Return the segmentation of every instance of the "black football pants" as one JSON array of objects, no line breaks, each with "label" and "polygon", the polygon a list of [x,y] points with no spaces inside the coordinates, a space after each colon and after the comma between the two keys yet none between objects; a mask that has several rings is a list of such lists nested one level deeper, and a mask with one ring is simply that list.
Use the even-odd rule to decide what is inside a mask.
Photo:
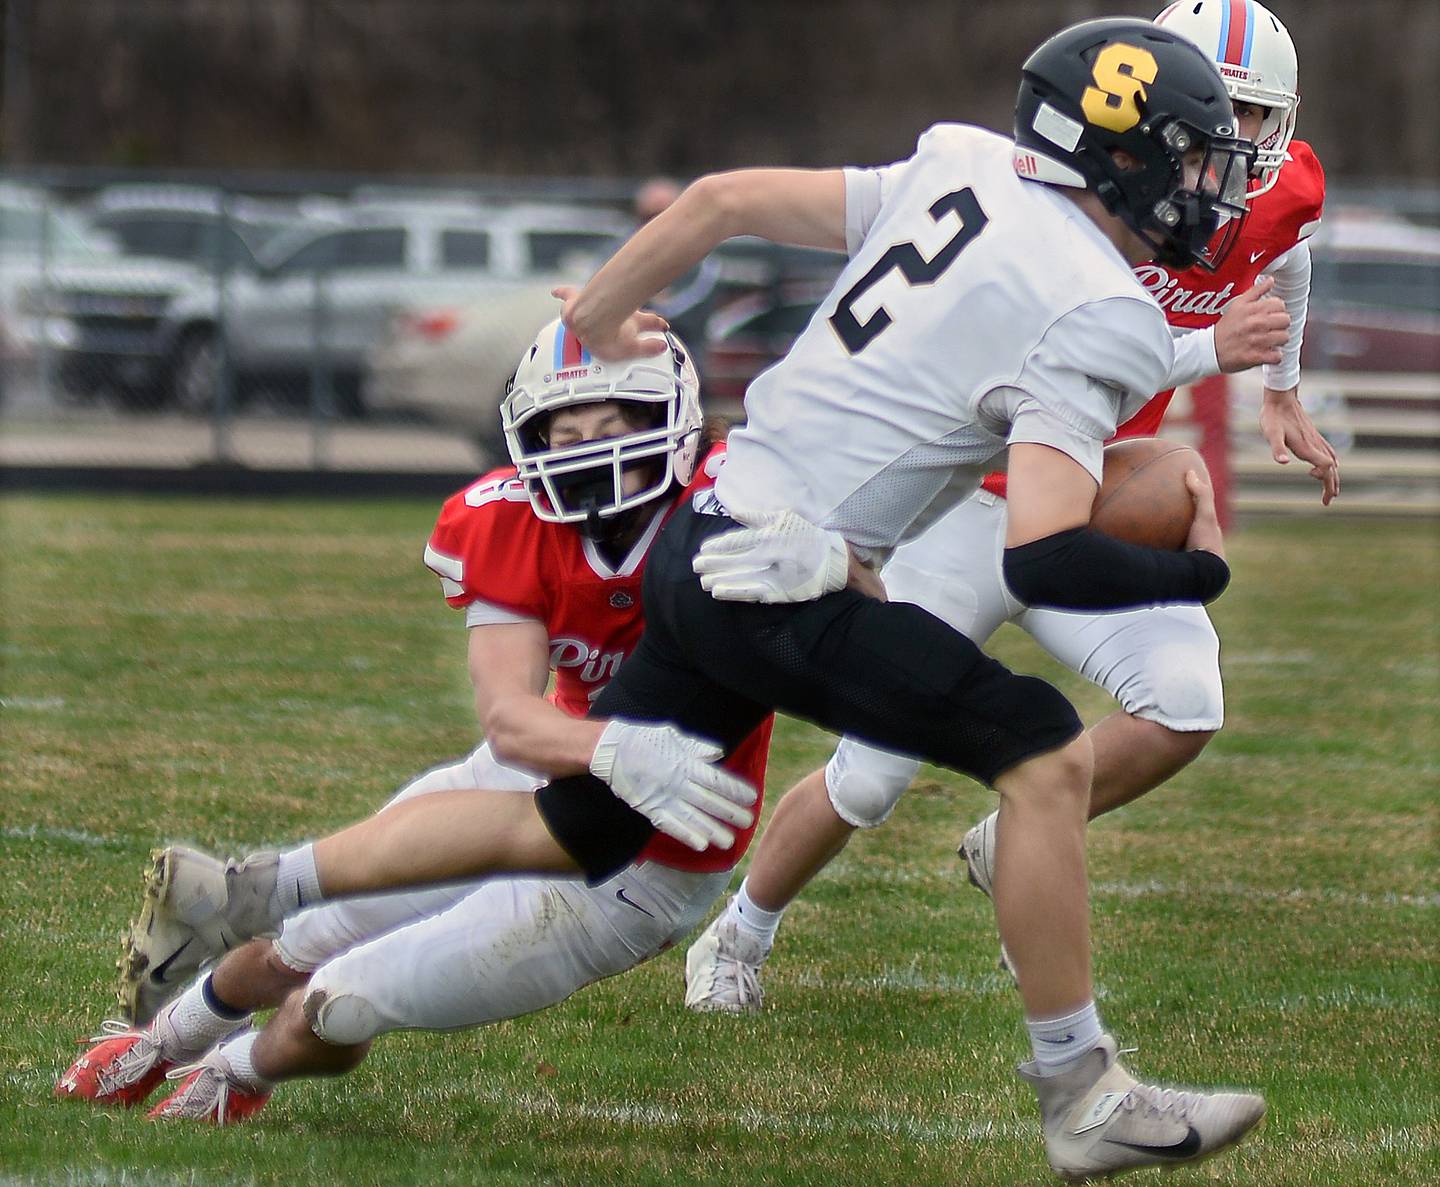
[{"label": "black football pants", "polygon": [[[989,783],[1007,768],[1071,741],[1083,726],[1062,693],[1040,679],[1013,674],[940,619],[914,604],[881,602],[846,589],[805,604],[763,605],[717,601],[702,589],[690,563],[705,538],[737,526],[731,518],[695,512],[688,501],[679,507],[654,544],[642,583],[647,628],[636,650],[593,704],[592,716],[674,724],[686,732],[714,740],[729,753],[775,708],[891,750],[919,756]],[[593,881],[600,881],[633,860],[653,834],[654,827],[591,775],[558,778],[538,792],[539,808],[553,834]]]}]

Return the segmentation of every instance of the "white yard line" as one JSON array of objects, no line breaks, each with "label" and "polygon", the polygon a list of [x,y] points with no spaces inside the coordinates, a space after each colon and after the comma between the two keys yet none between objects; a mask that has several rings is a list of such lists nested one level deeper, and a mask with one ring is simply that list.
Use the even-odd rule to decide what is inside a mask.
[{"label": "white yard line", "polygon": [[0,839],[47,842],[58,841],[102,848],[123,847],[129,843],[118,838],[102,836],[76,829],[48,827],[30,825],[23,827],[8,826],[0,830]]}]

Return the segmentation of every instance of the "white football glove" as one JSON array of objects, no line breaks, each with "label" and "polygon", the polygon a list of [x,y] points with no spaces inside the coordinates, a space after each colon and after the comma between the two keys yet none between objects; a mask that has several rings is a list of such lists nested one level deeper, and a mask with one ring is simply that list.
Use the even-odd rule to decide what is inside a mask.
[{"label": "white football glove", "polygon": [[793,603],[813,600],[846,586],[849,564],[848,546],[839,533],[823,529],[790,510],[731,514],[746,526],[707,538],[692,561],[693,570],[700,578],[702,587],[719,600],[770,603]]},{"label": "white football glove", "polygon": [[713,764],[724,754],[720,747],[684,733],[670,725],[647,725],[614,718],[605,726],[589,765],[590,772],[607,784],[619,798],[646,817],[656,828],[698,852],[712,845],[726,850],[732,847],[736,835],[726,824],[747,828],[755,818],[750,808],[757,799],[757,791],[743,780]]}]

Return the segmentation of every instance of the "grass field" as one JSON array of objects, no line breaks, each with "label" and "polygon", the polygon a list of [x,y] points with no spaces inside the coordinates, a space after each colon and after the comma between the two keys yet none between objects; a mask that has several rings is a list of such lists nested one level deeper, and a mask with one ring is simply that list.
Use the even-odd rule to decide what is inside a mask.
[{"label": "grass field", "polygon": [[[538,1016],[458,1035],[393,1035],[347,1080],[287,1084],[252,1126],[223,1131],[175,1128],[51,1099],[54,1077],[106,1014],[117,935],[135,907],[143,857],[163,837],[232,850],[313,835],[367,811],[410,774],[473,744],[460,623],[418,561],[435,507],[421,502],[351,503],[11,496],[0,501],[4,800],[0,812],[0,1070],[0,1180],[5,1183],[1046,1184],[1031,1096],[1011,1072],[1026,1050],[1015,994],[997,973],[988,904],[966,886],[953,846],[992,796],[961,777],[928,771],[886,828],[858,840],[794,909],[766,974],[770,1008],[754,1019],[694,1017],[683,1010],[680,950]],[[1252,523],[1230,543],[1236,581],[1215,609],[1225,647],[1229,724],[1203,758],[1161,792],[1092,828],[1091,860],[1100,1007],[1139,1071],[1159,1079],[1258,1086],[1271,1102],[1265,1129],[1225,1159],[1135,1184],[1432,1185],[1440,1181],[1440,893],[1436,829],[1440,766],[1440,546],[1433,527],[1338,520]],[[771,796],[829,753],[826,735],[789,721],[777,731]],[[1093,720],[1108,710],[1104,697],[1051,665],[1020,634],[1001,634],[998,651],[1013,666],[1053,676]]]}]

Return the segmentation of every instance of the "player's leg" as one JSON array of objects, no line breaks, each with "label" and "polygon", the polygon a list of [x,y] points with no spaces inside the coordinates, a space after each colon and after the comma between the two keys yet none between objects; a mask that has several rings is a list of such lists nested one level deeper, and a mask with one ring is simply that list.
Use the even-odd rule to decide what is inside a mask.
[{"label": "player's leg", "polygon": [[1089,737],[1082,735],[1066,747],[1037,756],[1000,774],[993,783],[1000,795],[1001,849],[993,892],[997,924],[1017,976],[1027,1019],[1052,1019],[1091,1006],[1088,901],[1075,895],[1076,887],[1085,888],[1085,813],[1092,769]]},{"label": "player's leg", "polygon": [[[1084,805],[1088,796],[1089,758],[1078,718],[1063,697],[1042,681],[1014,675],[928,611],[902,602],[882,603],[845,591],[800,607],[761,607],[714,602],[694,583],[676,582],[669,636],[695,667],[729,687],[766,693],[783,709],[898,751],[923,755],[999,787],[999,777],[1010,772],[1002,793],[1017,803],[1017,829],[1048,829],[1066,851],[1083,850]],[[1049,912],[1034,911],[1041,943],[1029,946],[1037,967],[1022,982],[1022,993],[1041,1012],[1052,1008],[1056,999],[1079,1004],[1089,1000],[1087,931],[1069,925],[1070,906]],[[1053,896],[1085,908],[1084,861],[1056,861],[1043,842],[1017,850],[1019,893]]]},{"label": "player's leg", "polygon": [[824,767],[804,777],[782,797],[763,833],[747,876],[719,914],[687,950],[685,965],[685,1006],[699,1012],[749,1013],[762,1009],[764,1001],[760,969],[769,956],[784,910],[810,879],[844,848],[854,829],[831,808],[826,787],[826,773]]},{"label": "player's leg", "polygon": [[[1110,614],[1087,615],[1028,609],[1016,621],[1056,658],[1111,693],[1122,707],[1090,729],[1096,762],[1089,809],[1090,819],[1130,802],[1165,782],[1196,758],[1224,721],[1218,637],[1202,606],[1168,605]],[[994,864],[997,817],[993,814],[970,829],[961,847],[974,884],[987,892]]]},{"label": "player's leg", "polygon": [[[691,946],[686,962],[686,1004],[697,1011],[750,1012],[764,1005],[759,969],[768,956],[786,908],[814,876],[843,849],[856,829],[876,828],[886,820],[919,768],[919,761],[844,738],[826,767],[806,776],[780,800],[761,837],[746,877],[723,911]],[[1004,530],[1003,501],[983,492],[952,510],[918,539],[899,549],[882,574],[890,600],[920,604],[981,646],[1018,608],[1001,579]]]},{"label": "player's leg", "polygon": [[[139,1025],[157,1060],[182,1062],[207,1049],[217,1038],[248,1024],[252,1011],[280,1004],[291,989],[307,981],[309,972],[337,953],[371,937],[445,909],[467,893],[465,884],[456,884],[321,904],[285,921],[280,938],[244,944],[227,952],[211,972],[195,979],[180,1000],[154,1019],[155,1026]],[[195,934],[176,927],[135,926],[127,944],[119,995],[122,1009],[139,1002],[152,1014],[206,958],[220,955]],[[411,781],[391,799],[381,813],[416,798],[479,784],[508,791],[531,792],[538,781],[533,775],[496,762],[485,744],[460,761],[436,767]],[[112,1040],[105,1052],[89,1051],[82,1059],[104,1067],[100,1054],[124,1059],[133,1072],[138,1057]],[[223,874],[223,867],[211,862],[210,872]],[[151,925],[158,914],[151,908]]]},{"label": "player's leg", "polygon": [[[254,1011],[280,1005],[292,990],[305,984],[311,971],[332,956],[360,941],[449,907],[468,891],[462,885],[325,904],[287,921],[279,939],[248,941],[225,954],[212,970],[195,977],[175,1001],[166,1000],[183,985],[176,966],[196,967],[205,954],[193,952],[193,936],[170,951],[146,951],[132,943],[122,967],[140,970],[144,980],[121,985],[120,1004],[143,1003],[148,1016],[130,1025],[109,1022],[90,1048],[73,1062],[57,1083],[57,1094],[67,1098],[128,1105],[140,1104],[170,1069],[196,1060],[215,1044],[248,1026]],[[460,762],[438,767],[412,781],[390,801],[390,806],[416,796],[478,783],[529,791],[537,782],[531,775],[497,764],[484,745]],[[152,941],[163,937],[163,930],[150,936]]]},{"label": "player's leg", "polygon": [[[746,879],[753,903],[770,912],[781,911],[844,845],[854,830],[876,828],[887,819],[920,766],[919,761],[846,738],[825,768],[806,777],[780,802],[761,839]],[[1003,546],[1003,514],[993,497],[983,492],[952,510],[919,539],[901,548],[881,574],[891,601],[919,604],[981,648],[1016,608],[999,577]]]},{"label": "player's leg", "polygon": [[1250,1094],[1200,1094],[1137,1083],[1118,1062],[1115,1044],[1102,1030],[1090,983],[1084,837],[1093,761],[1091,744],[1068,702],[1044,682],[1012,674],[938,619],[913,605],[877,602],[844,590],[803,606],[777,608],[707,603],[697,585],[675,580],[669,636],[697,669],[724,686],[769,697],[776,706],[845,733],[942,763],[996,787],[1002,797],[1001,850],[994,891],[1001,938],[1011,944],[1034,1058],[1024,1071],[1039,1097],[1050,1159],[1064,1173],[1104,1172],[1198,1157],[1238,1141],[1264,1114],[1264,1100]]},{"label": "player's leg", "polygon": [[1061,662],[1107,690],[1122,708],[1092,729],[1096,765],[1090,812],[1091,819],[1134,800],[1169,779],[1197,756],[1223,724],[1223,691],[1219,663],[1219,639],[1203,606],[1167,605],[1092,617],[1029,609],[1018,622]]},{"label": "player's leg", "polygon": [[261,1031],[243,1034],[220,1045],[152,1116],[216,1121],[239,1104],[245,1117],[258,1110],[279,1080],[341,1074],[360,1064],[376,1037],[397,1029],[451,1030],[471,1027],[548,1008],[590,982],[624,971],[663,950],[693,927],[728,880],[728,873],[689,873],[645,862],[593,888],[570,880],[504,880],[479,886],[447,910],[354,947],[318,968],[305,987],[291,994]]}]

